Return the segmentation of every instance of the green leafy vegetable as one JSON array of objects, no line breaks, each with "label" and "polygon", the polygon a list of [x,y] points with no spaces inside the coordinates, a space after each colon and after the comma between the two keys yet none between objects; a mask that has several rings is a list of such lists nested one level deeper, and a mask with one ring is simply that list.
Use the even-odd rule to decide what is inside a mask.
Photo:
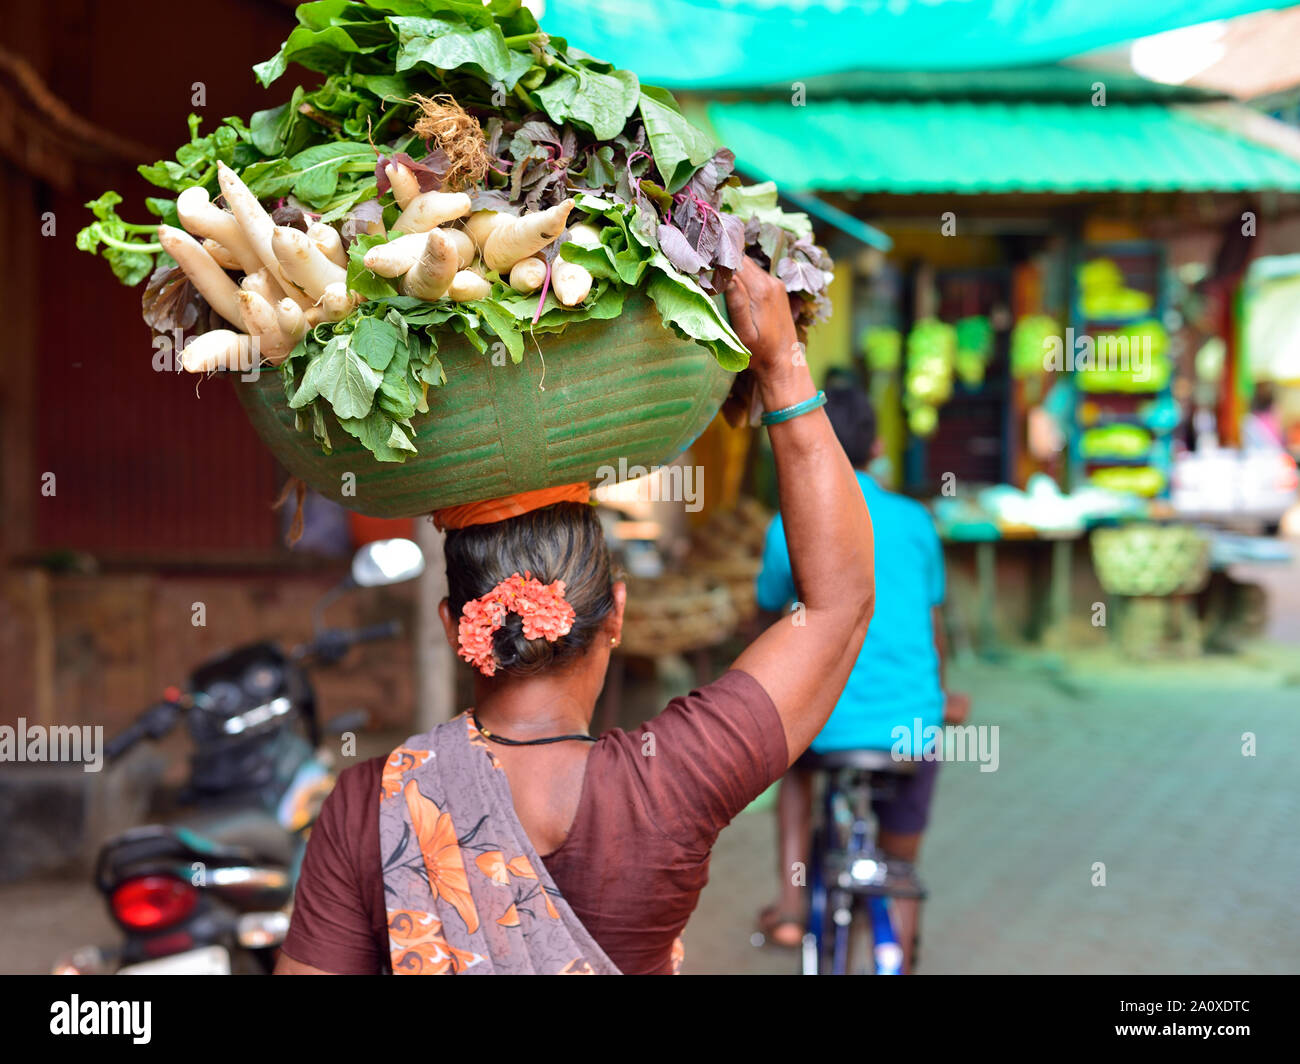
[{"label": "green leafy vegetable", "polygon": [[[383,462],[401,462],[419,447],[413,418],[429,411],[428,390],[447,384],[438,352],[439,340],[457,334],[485,357],[498,357],[500,343],[515,364],[535,355],[537,337],[583,321],[618,317],[629,294],[640,291],[654,302],[666,326],[705,347],[727,370],[743,370],[749,357],[721,310],[721,296],[747,253],[797,293],[801,327],[826,314],[830,264],[806,216],[782,210],[775,185],[743,186],[734,173],[734,156],[685,117],[671,94],[547,35],[518,0],[318,0],[297,7],[298,24],[273,57],[253,68],[262,86],[272,85],[294,64],[324,76],[314,88],[294,87],[246,121],[231,116],[205,134],[196,115],[175,158],[139,167],[144,178],[173,195],[198,184],[217,200],[219,163],[233,168],[277,224],[305,229],[315,221],[335,226],[346,255],[346,287],[362,301],[344,320],[318,325],[304,335],[280,365],[287,403],[327,453],[346,432]],[[520,215],[576,200],[568,225],[595,228],[599,238],[554,242],[540,252],[551,267],[560,259],[590,272],[592,288],[579,306],[562,306],[551,289],[521,295],[491,270],[485,297],[462,303],[403,296],[398,282],[365,268],[366,251],[387,240],[399,212],[385,166],[395,160],[408,168],[422,190],[467,191],[475,208]],[[202,332],[220,322],[200,293],[154,240],[157,222],[127,223],[116,212],[122,198],[111,191],[88,205],[95,219],[78,235],[78,247],[104,256],[117,276],[130,285],[149,277],[144,313],[152,328]],[[414,130],[429,97],[450,98],[481,128],[482,165],[460,186],[458,150]],[[156,219],[179,226],[175,200],[160,195],[145,203]]]}]

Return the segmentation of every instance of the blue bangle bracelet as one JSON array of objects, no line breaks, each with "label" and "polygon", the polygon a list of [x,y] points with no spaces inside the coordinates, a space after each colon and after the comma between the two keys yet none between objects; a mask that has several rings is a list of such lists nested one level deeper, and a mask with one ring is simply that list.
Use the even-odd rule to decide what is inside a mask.
[{"label": "blue bangle bracelet", "polygon": [[824,405],[827,401],[824,391],[819,390],[816,395],[794,405],[771,412],[764,413],[761,417],[761,424],[768,426],[784,422],[814,410]]}]

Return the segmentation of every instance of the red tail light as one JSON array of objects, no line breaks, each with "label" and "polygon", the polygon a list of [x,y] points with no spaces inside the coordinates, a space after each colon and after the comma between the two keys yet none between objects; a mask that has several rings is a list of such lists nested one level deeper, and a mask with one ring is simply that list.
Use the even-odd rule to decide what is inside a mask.
[{"label": "red tail light", "polygon": [[112,910],[119,921],[127,927],[138,930],[152,930],[169,926],[183,919],[193,911],[198,901],[198,891],[190,884],[173,876],[151,875],[129,880],[115,889],[111,900]]}]

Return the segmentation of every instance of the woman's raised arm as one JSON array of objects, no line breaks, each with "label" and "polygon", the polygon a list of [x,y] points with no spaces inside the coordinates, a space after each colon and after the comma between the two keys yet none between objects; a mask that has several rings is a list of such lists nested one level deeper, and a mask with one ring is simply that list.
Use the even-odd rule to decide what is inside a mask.
[{"label": "woman's raised arm", "polygon": [[[855,474],[821,408],[768,427],[777,470],[780,504],[798,602],[793,612],[770,627],[742,653],[733,666],[755,677],[772,699],[784,724],[790,763],[806,749],[830,715],[861,649],[874,604],[873,536],[869,513]],[[788,408],[817,394],[798,342],[784,285],[747,258],[726,296],[733,328],[752,353],[751,366],[765,411]]]}]

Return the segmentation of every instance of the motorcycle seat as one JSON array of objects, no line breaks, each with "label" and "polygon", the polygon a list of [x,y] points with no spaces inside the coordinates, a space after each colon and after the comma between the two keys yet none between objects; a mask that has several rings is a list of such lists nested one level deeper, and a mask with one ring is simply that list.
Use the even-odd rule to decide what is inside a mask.
[{"label": "motorcycle seat", "polygon": [[198,837],[202,845],[212,846],[222,857],[237,855],[251,863],[270,863],[287,867],[294,859],[298,843],[297,838],[283,827],[271,814],[255,809],[213,811],[187,816],[183,824],[177,826]]},{"label": "motorcycle seat", "polygon": [[255,809],[194,815],[183,823],[163,825],[155,824],[132,828],[108,841],[100,852],[94,877],[102,890],[108,892],[124,879],[145,869],[201,862],[215,866],[230,866],[270,864],[288,868],[296,856],[297,840],[269,814]]}]

